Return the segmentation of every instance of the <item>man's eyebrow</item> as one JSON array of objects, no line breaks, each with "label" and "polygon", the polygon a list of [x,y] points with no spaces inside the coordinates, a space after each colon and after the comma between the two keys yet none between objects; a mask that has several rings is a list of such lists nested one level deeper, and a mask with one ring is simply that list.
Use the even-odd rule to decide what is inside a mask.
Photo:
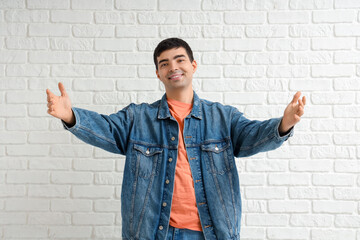
[{"label": "man's eyebrow", "polygon": [[[187,57],[183,54],[179,54],[181,55],[176,55],[172,58],[175,59],[182,57]],[[170,61],[167,59],[163,59],[161,60],[160,60],[158,64],[163,63],[161,62]]]}]

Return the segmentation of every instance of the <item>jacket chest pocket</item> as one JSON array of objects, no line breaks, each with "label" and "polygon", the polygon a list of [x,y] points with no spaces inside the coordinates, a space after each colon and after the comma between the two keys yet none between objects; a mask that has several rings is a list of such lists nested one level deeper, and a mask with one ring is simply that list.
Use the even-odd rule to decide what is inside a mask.
[{"label": "jacket chest pocket", "polygon": [[146,179],[146,178],[150,178],[152,176],[158,175],[159,171],[159,161],[160,161],[163,150],[162,148],[152,147],[142,145],[134,144],[133,152],[134,150],[134,155],[132,159],[132,170],[135,175]]},{"label": "jacket chest pocket", "polygon": [[222,142],[210,143],[201,145],[202,154],[203,154],[206,164],[207,171],[217,174],[223,174],[229,171],[233,168],[233,163],[230,146],[230,142],[228,141],[224,141]]}]

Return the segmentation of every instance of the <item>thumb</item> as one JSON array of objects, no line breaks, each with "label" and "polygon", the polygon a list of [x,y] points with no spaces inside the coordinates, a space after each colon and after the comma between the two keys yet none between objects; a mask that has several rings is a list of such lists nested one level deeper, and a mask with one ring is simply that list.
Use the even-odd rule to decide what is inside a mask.
[{"label": "thumb", "polygon": [[50,101],[51,98],[57,96],[48,89],[46,89],[47,99],[47,101]]},{"label": "thumb", "polygon": [[58,86],[61,93],[61,96],[66,96],[67,94],[67,93],[64,86],[60,81],[58,85]]}]

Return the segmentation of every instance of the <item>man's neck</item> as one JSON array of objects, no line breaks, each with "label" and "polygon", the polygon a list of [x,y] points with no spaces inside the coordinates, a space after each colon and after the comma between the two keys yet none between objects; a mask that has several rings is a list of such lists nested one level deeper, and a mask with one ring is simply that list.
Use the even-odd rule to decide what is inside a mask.
[{"label": "man's neck", "polygon": [[193,96],[194,94],[192,88],[186,91],[166,91],[166,94],[167,98],[173,99],[177,101],[185,103],[192,104],[193,100]]}]

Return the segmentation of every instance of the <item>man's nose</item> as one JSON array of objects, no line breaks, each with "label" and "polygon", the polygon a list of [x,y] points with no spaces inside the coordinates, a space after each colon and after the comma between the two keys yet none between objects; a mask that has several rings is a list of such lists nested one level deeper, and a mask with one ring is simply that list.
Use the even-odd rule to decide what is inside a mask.
[{"label": "man's nose", "polygon": [[170,69],[171,71],[175,71],[178,70],[178,66],[176,62],[172,62],[174,63],[170,63]]}]

